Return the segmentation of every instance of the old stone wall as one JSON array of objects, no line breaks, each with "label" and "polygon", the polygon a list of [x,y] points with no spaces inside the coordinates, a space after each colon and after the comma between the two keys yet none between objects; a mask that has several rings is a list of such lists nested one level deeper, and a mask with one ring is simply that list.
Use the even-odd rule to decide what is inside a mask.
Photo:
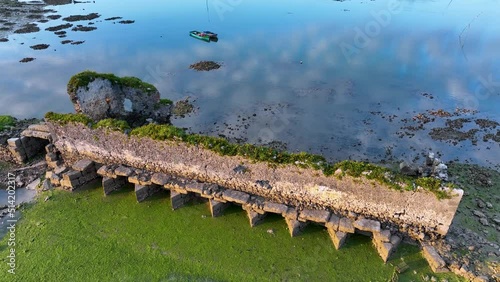
[{"label": "old stone wall", "polygon": [[[423,190],[413,192],[392,190],[376,182],[365,179],[345,176],[341,179],[334,177],[327,177],[318,171],[300,168],[291,165],[275,167],[271,167],[266,163],[253,162],[241,157],[226,157],[198,147],[170,141],[156,141],[146,138],[130,137],[124,134],[101,129],[93,130],[77,123],[64,126],[48,122],[48,126],[53,137],[53,144],[67,165],[71,165],[80,160],[87,159],[103,164],[118,164],[151,172],[171,174],[202,182],[216,184],[227,189],[244,192],[254,196],[258,196],[276,204],[291,206],[298,210],[326,210],[340,216],[349,216],[351,222],[356,222],[364,219],[378,221],[381,229],[392,231],[397,230],[417,239],[446,234],[453,218],[463,193],[461,190],[454,190],[452,199],[439,200],[431,193]],[[378,236],[376,245],[381,247],[390,242],[391,237],[383,238]],[[331,232],[342,240],[342,232],[346,231],[339,227]],[[300,225],[300,218],[296,218],[297,222],[289,221],[293,225]],[[242,166],[246,168],[243,172],[237,168]]]}]

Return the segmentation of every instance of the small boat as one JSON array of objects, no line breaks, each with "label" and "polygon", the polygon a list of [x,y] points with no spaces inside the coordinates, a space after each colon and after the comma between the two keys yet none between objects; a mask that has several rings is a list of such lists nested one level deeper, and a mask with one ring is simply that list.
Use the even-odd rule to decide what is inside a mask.
[{"label": "small boat", "polygon": [[207,35],[211,38],[216,38],[217,36],[217,34],[210,31],[204,31],[203,33]]},{"label": "small boat", "polygon": [[213,41],[217,42],[218,41],[217,34],[214,33],[209,31],[200,32],[198,31],[190,31],[189,34],[191,36],[198,39],[208,42]]}]

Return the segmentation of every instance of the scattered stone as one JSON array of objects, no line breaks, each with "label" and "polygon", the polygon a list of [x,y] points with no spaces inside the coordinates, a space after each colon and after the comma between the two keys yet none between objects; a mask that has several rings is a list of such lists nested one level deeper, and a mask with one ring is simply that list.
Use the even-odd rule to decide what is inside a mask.
[{"label": "scattered stone", "polygon": [[52,32],[58,31],[72,27],[73,25],[69,23],[65,23],[67,24],[62,24],[57,26],[49,27],[44,30],[48,31],[54,31]]},{"label": "scattered stone", "polygon": [[216,69],[218,69],[222,66],[221,65],[213,61],[200,61],[200,62],[190,65],[190,67],[188,68],[193,69],[199,71],[208,71]]},{"label": "scattered stone", "polygon": [[266,231],[268,234],[275,235],[275,233],[274,229],[267,229],[267,231]]},{"label": "scattered stone", "polygon": [[89,21],[100,17],[100,15],[96,13],[91,13],[87,15],[72,15],[68,17],[63,18],[62,20],[70,22],[79,21]]},{"label": "scattered stone", "polygon": [[239,165],[232,169],[234,170],[233,171],[237,174],[243,174],[247,172],[248,170],[248,168],[242,165]]},{"label": "scattered stone", "polygon": [[35,60],[36,59],[31,57],[27,57],[22,59],[18,62],[25,63],[30,62]]},{"label": "scattered stone", "polygon": [[174,115],[178,116],[183,117],[187,114],[191,113],[193,111],[194,107],[189,101],[188,99],[184,99],[186,100],[181,100],[176,102],[173,107],[172,112]]},{"label": "scattered stone", "polygon": [[14,31],[14,33],[23,34],[28,33],[32,33],[40,31],[40,28],[35,24],[26,24],[21,28]]},{"label": "scattered stone", "polygon": [[270,184],[268,180],[257,180],[255,183],[261,187],[267,189],[272,189],[272,186]]},{"label": "scattered stone", "polygon": [[72,27],[72,31],[78,31],[87,32],[92,31],[97,29],[97,27],[81,26],[77,26],[73,28]]},{"label": "scattered stone", "polygon": [[484,218],[487,216],[483,215],[485,214],[477,210],[474,210],[473,213],[474,215],[480,217],[480,218]]},{"label": "scattered stone", "polygon": [[45,44],[39,44],[31,46],[30,47],[30,48],[36,50],[41,50],[46,49],[51,45]]},{"label": "scattered stone", "polygon": [[122,19],[122,17],[112,17],[110,18],[106,18],[105,21],[111,21],[115,20]]},{"label": "scattered stone", "polygon": [[489,224],[487,218],[483,217],[479,219],[479,222],[484,226],[489,226]]}]

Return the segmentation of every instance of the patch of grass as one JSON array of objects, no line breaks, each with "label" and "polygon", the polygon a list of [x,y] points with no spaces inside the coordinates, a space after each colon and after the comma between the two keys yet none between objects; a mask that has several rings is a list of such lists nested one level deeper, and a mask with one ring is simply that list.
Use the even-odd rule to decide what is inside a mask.
[{"label": "patch of grass", "polygon": [[113,119],[109,118],[110,119],[105,119],[101,120],[96,124],[92,127],[95,128],[105,128],[114,131],[118,131],[123,132],[127,129],[130,129],[130,127],[126,121],[122,120]]},{"label": "patch of grass", "polygon": [[161,98],[163,99],[160,99],[159,104],[162,105],[169,105],[173,104],[173,101],[170,100],[165,98]]},{"label": "patch of grass", "polygon": [[[390,263],[403,257],[411,269],[398,277],[403,281],[420,281],[420,276],[432,273],[416,247],[403,245],[388,264],[384,264],[376,252],[369,237],[358,235],[351,236],[341,250],[336,251],[324,227],[311,225],[306,228],[303,235],[291,239],[282,216],[270,214],[261,224],[251,229],[245,212],[235,205],[227,209],[223,217],[211,218],[207,203],[194,203],[173,212],[167,194],[159,195],[138,205],[132,188],[105,197],[100,187],[92,187],[78,192],[54,191],[43,192],[36,204],[27,206],[21,219],[16,226],[16,275],[9,276],[7,261],[7,236],[0,241],[0,270],[7,281],[39,281],[42,276],[44,281],[387,281],[394,274],[394,268]],[[432,274],[440,280],[445,278],[451,282],[460,280],[454,275]],[[267,233],[268,229],[274,229],[274,235]],[[49,195],[49,201],[43,201]]]},{"label": "patch of grass", "polygon": [[67,87],[68,91],[71,95],[75,95],[77,88],[82,87],[87,87],[87,85],[95,80],[95,79],[100,78],[109,80],[113,84],[135,88],[141,89],[143,91],[149,94],[149,93],[156,92],[157,90],[154,85],[144,82],[138,78],[134,77],[117,77],[116,75],[109,73],[99,73],[92,71],[87,70],[79,73],[71,77],[68,83]]},{"label": "patch of grass", "polygon": [[55,122],[61,124],[61,125],[65,125],[69,123],[80,123],[86,126],[94,124],[93,123],[93,121],[87,116],[83,114],[77,114],[71,113],[67,114],[63,114],[51,112],[49,112],[45,114],[45,118],[49,121]]},{"label": "patch of grass", "polygon": [[7,128],[7,127],[14,126],[16,122],[16,120],[14,117],[7,115],[0,115],[0,131],[1,131]]}]

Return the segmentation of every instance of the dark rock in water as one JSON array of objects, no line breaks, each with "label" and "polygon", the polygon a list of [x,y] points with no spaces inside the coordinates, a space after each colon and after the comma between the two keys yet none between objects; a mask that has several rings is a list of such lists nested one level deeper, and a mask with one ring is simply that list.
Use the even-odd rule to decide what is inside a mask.
[{"label": "dark rock in water", "polygon": [[401,162],[403,163],[400,163],[400,172],[405,175],[412,176],[417,176],[418,174],[418,168],[414,167],[411,165],[405,162]]},{"label": "dark rock in water", "polygon": [[27,57],[22,59],[18,62],[25,63],[30,62],[36,59],[31,57]]},{"label": "dark rock in water", "polygon": [[23,34],[28,33],[32,33],[40,31],[40,28],[35,24],[26,24],[21,28],[14,31],[14,33]]},{"label": "dark rock in water", "polygon": [[135,22],[134,20],[121,20],[123,21],[119,21],[118,23],[123,24],[131,24]]},{"label": "dark rock in water", "polygon": [[216,69],[218,69],[222,66],[221,65],[215,62],[211,61],[200,61],[200,62],[190,65],[189,69],[194,69],[198,71],[208,71]]},{"label": "dark rock in water", "polygon": [[30,47],[30,48],[36,50],[41,50],[46,49],[51,45],[45,44],[39,44],[31,46]]},{"label": "dark rock in water", "polygon": [[171,104],[160,102],[160,94],[154,86],[148,83],[143,82],[139,79],[134,77],[118,77],[112,74],[102,74],[89,71],[85,71],[72,77],[68,84],[68,92],[74,105],[76,111],[87,115],[96,121],[107,118],[117,118],[127,120],[130,125],[144,123],[148,118],[152,118],[158,122],[168,122],[171,110]]},{"label": "dark rock in water", "polygon": [[112,17],[110,18],[106,18],[105,21],[110,21],[115,20],[122,19],[122,17]]},{"label": "dark rock in water", "polygon": [[10,41],[6,38],[0,38],[0,42],[7,42]]},{"label": "dark rock in water", "polygon": [[58,31],[72,27],[73,25],[69,23],[65,23],[67,24],[56,25],[58,26],[49,27],[44,30],[48,31]]},{"label": "dark rock in water", "polygon": [[72,31],[81,31],[85,32],[92,31],[97,29],[97,27],[82,26],[78,26],[73,28],[72,27]]},{"label": "dark rock in water", "polygon": [[64,21],[72,22],[77,21],[89,21],[97,18],[101,16],[100,15],[96,13],[91,13],[87,15],[72,15],[68,17],[63,18]]}]

